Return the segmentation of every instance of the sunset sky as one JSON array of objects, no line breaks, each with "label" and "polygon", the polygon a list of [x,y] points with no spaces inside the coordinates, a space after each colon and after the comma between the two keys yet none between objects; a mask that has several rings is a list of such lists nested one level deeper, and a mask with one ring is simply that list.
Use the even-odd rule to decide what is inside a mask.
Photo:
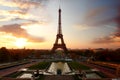
[{"label": "sunset sky", "polygon": [[57,32],[58,24],[58,12],[59,6],[61,7],[62,11],[62,31],[65,43],[66,43],[67,48],[75,49],[96,48],[120,48],[120,20],[118,23],[118,19],[120,19],[120,11],[119,6],[120,8],[120,1],[118,0],[60,0],[11,0],[0,0],[0,47],[15,48],[21,48],[25,47],[29,49],[51,49],[53,45],[55,42]]}]

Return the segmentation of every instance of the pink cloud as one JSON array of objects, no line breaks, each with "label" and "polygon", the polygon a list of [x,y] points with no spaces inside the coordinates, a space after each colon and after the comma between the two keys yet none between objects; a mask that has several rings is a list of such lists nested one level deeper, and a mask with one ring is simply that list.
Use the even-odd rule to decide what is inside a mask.
[{"label": "pink cloud", "polygon": [[13,24],[11,25],[5,25],[1,27],[0,28],[0,32],[10,33],[14,36],[20,38],[20,37],[25,38],[29,39],[28,40],[28,41],[35,42],[43,42],[44,40],[44,39],[40,37],[36,37],[29,34],[27,32],[25,29],[21,28],[21,25],[17,24]]}]

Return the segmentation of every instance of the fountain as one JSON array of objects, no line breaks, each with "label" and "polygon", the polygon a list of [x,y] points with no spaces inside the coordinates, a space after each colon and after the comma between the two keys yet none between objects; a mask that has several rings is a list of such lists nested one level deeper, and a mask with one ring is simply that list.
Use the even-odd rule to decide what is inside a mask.
[{"label": "fountain", "polygon": [[30,73],[25,73],[23,74],[19,77],[17,78],[31,78],[33,75]]},{"label": "fountain", "polygon": [[45,74],[49,75],[53,74],[51,75],[69,75],[73,72],[72,71],[68,65],[67,62],[52,62],[50,66],[45,73]]}]

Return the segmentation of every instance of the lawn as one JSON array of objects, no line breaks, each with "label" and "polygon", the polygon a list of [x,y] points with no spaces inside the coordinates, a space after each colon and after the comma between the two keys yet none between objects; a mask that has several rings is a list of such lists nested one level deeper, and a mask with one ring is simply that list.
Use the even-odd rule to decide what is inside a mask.
[{"label": "lawn", "polygon": [[7,77],[15,78],[24,73],[25,72],[15,72],[6,76]]},{"label": "lawn", "polygon": [[33,65],[27,68],[32,69],[46,69],[50,64],[50,62],[40,62],[40,63]]},{"label": "lawn", "polygon": [[89,70],[91,68],[89,67],[84,65],[77,62],[68,62],[69,65],[72,69],[77,70]]},{"label": "lawn", "polygon": [[40,75],[38,79],[35,80],[44,80],[45,76],[44,75]]}]

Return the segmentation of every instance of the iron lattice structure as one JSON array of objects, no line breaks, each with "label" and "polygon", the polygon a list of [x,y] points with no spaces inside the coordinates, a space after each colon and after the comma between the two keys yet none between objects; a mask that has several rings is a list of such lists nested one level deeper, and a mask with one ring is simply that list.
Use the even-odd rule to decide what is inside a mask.
[{"label": "iron lattice structure", "polygon": [[[63,37],[62,33],[61,20],[61,9],[59,7],[58,13],[59,13],[58,26],[58,31],[56,36],[56,40],[51,51],[51,52],[55,52],[55,50],[59,48],[63,49],[66,54],[67,54],[68,50],[67,51],[66,44],[65,45]],[[58,43],[59,39],[61,42],[62,43]]]}]

